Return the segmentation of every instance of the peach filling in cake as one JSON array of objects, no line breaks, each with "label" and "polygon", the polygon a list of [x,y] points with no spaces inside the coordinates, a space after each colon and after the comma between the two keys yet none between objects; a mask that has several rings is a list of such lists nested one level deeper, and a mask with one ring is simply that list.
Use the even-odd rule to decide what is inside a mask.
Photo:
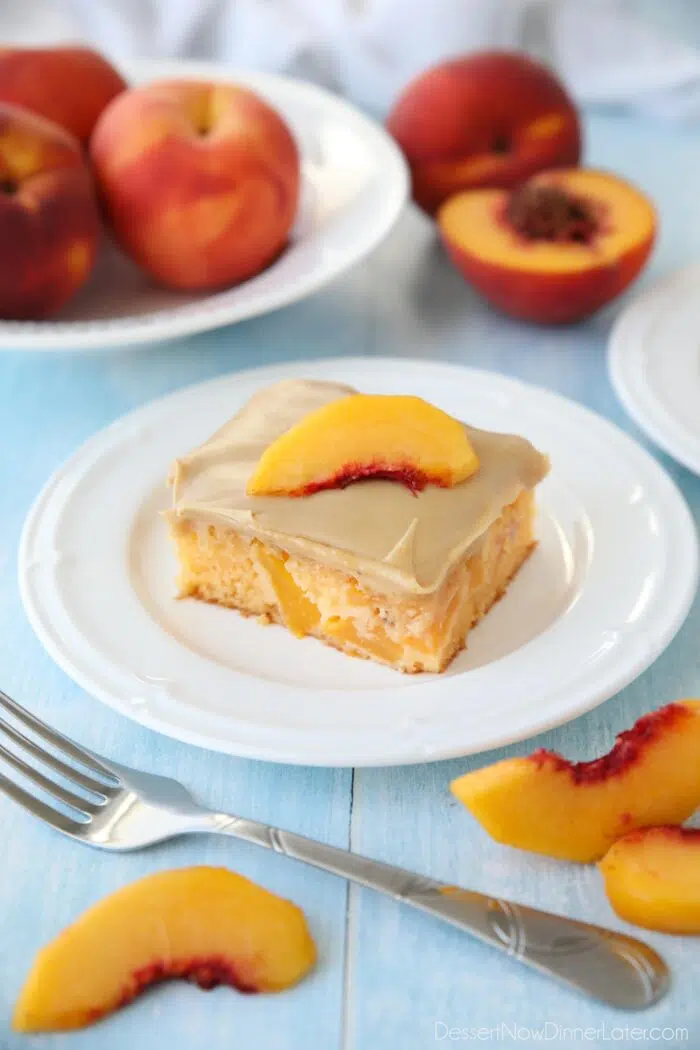
[{"label": "peach filling in cake", "polygon": [[468,428],[420,399],[361,394],[333,383],[291,380],[261,392],[211,440],[176,463],[171,473],[175,504],[168,516],[180,566],[179,595],[216,603],[283,626],[298,637],[312,636],[349,654],[383,663],[403,672],[443,671],[465,644],[469,632],[501,596],[535,545],[533,488],[547,472],[548,462],[525,439]]},{"label": "peach filling in cake", "polygon": [[363,586],[351,576],[238,534],[234,529],[212,525],[200,526],[184,520],[173,527],[181,569],[179,580],[180,594],[227,606],[285,626],[299,638],[309,634],[353,655],[369,658],[407,672],[442,671],[464,645],[469,631],[503,594],[509,582],[534,547],[532,494],[524,491],[491,525],[480,543],[454,567],[442,585],[432,594],[388,598]]}]

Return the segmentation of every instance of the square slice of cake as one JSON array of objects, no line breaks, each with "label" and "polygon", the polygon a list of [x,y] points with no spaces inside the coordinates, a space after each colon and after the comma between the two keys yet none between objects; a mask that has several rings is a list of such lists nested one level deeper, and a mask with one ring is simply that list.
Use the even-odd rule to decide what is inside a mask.
[{"label": "square slice of cake", "polygon": [[311,635],[349,654],[379,661],[403,672],[442,671],[465,645],[469,632],[501,596],[535,545],[533,490],[549,471],[548,460],[523,438],[480,430],[461,423],[418,397],[363,395],[337,383],[290,379],[263,390],[206,443],[172,464],[169,480],[173,488],[173,507],[167,514],[180,565],[179,595],[216,603],[285,626],[297,636]]}]

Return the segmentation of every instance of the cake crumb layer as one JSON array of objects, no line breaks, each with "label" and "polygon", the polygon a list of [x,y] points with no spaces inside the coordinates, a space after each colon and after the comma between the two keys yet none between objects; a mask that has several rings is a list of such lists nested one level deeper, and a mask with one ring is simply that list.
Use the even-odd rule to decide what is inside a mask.
[{"label": "cake crumb layer", "polygon": [[373,660],[406,673],[441,672],[467,643],[468,634],[502,595],[534,547],[534,494],[527,489],[511,502],[451,570],[439,588],[430,594],[380,594],[352,575],[239,532],[232,526],[171,518],[171,531],[180,563],[179,590],[181,597],[190,597],[232,608],[262,621],[282,624],[298,637],[311,636],[350,655]]}]

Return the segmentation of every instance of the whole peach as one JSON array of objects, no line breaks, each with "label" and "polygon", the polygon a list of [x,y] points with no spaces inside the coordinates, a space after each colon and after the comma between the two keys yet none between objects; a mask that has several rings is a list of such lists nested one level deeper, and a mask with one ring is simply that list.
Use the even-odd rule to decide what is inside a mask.
[{"label": "whole peach", "polygon": [[115,233],[125,250],[161,283],[175,288],[195,290],[223,288],[251,277],[272,262],[285,246],[296,214],[300,176],[298,152],[292,134],[280,115],[252,91],[234,84],[170,80],[131,90],[119,95],[100,118],[89,147],[105,205]]},{"label": "whole peach", "polygon": [[75,46],[59,46],[50,48],[0,47],[0,101],[22,106],[59,124],[78,138],[81,142],[86,143],[101,112],[110,101],[127,86],[125,80],[103,56],[90,48]]},{"label": "whole peach", "polygon": [[543,169],[577,165],[581,152],[581,132],[576,108],[560,81],[549,69],[518,52],[481,52],[442,63],[425,71],[405,88],[388,116],[387,127],[404,151],[412,173],[414,200],[431,215],[453,193],[472,188],[509,188]]},{"label": "whole peach", "polygon": [[0,103],[0,317],[18,319],[43,318],[56,312],[82,285],[92,269],[99,236],[100,220],[92,179],[85,163],[79,142],[62,128],[22,108]]}]

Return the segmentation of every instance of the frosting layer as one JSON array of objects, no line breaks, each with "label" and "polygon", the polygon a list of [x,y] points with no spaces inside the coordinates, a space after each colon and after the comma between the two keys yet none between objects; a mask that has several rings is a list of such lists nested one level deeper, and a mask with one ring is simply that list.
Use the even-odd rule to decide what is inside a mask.
[{"label": "frosting layer", "polygon": [[477,474],[450,489],[429,485],[417,495],[393,481],[367,480],[336,490],[327,490],[303,497],[249,497],[246,493],[247,482],[263,452],[273,441],[311,411],[357,390],[340,384],[310,380],[286,380],[259,391],[245,406],[204,444],[172,464],[169,480],[173,488],[172,518],[232,527],[238,532],[354,575],[378,592],[429,593],[438,588],[450,570],[522,490],[533,488],[549,471],[549,461],[525,438],[464,427],[481,463]]}]

